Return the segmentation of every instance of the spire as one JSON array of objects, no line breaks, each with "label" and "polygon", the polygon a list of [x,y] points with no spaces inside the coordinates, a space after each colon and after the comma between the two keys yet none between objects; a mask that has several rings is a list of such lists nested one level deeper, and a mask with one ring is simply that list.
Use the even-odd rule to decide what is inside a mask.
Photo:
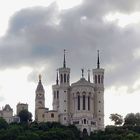
[{"label": "spire", "polygon": [[41,78],[42,78],[41,74],[39,74],[39,82],[41,82]]},{"label": "spire", "polygon": [[84,78],[84,69],[81,69],[82,73],[82,78]]},{"label": "spire", "polygon": [[57,86],[59,82],[58,77],[58,69],[57,72],[56,82]]},{"label": "spire", "polygon": [[88,70],[88,82],[90,82],[90,70]]},{"label": "spire", "polygon": [[42,84],[41,79],[42,77],[40,73],[39,75],[39,80],[36,90],[36,92],[40,92],[40,91],[44,93],[45,92]]},{"label": "spire", "polygon": [[64,48],[64,59],[63,64],[63,68],[66,68],[66,64],[65,55],[66,50]]},{"label": "spire", "polygon": [[97,65],[97,69],[101,68],[100,67],[100,59],[99,55],[99,51],[98,49],[98,54]]}]

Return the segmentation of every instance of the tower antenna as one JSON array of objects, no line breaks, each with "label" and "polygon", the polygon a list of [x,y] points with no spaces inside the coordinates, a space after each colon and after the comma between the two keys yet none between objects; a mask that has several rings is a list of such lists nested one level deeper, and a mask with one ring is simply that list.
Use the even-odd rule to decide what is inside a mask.
[{"label": "tower antenna", "polygon": [[83,68],[81,69],[82,73],[82,78],[84,78],[84,69]]},{"label": "tower antenna", "polygon": [[64,59],[63,64],[63,68],[66,68],[66,57],[65,59],[66,55],[65,57],[66,50],[64,48]]},{"label": "tower antenna", "polygon": [[39,80],[41,83],[41,78],[42,78],[41,74],[39,74]]},{"label": "tower antenna", "polygon": [[90,82],[90,69],[88,69],[88,82]]},{"label": "tower antenna", "polygon": [[100,67],[100,59],[99,54],[99,50],[96,52],[98,52],[97,65],[97,69],[101,68]]},{"label": "tower antenna", "polygon": [[58,77],[58,68],[57,71],[56,83],[58,85],[59,82]]}]

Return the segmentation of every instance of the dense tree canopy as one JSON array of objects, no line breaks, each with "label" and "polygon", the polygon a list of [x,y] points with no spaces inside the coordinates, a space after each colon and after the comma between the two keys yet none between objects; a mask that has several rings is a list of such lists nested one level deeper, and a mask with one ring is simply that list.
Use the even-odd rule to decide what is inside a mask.
[{"label": "dense tree canopy", "polygon": [[32,121],[32,114],[27,110],[23,110],[21,111],[20,111],[18,115],[20,118],[20,122],[22,123],[26,123],[30,121]]},{"label": "dense tree canopy", "polygon": [[1,129],[0,132],[0,140],[79,140],[80,138],[80,133],[78,129],[74,126],[64,126],[59,123],[49,123],[51,122],[43,123],[39,123],[33,122],[29,124],[22,123],[18,124],[10,124],[7,129]]},{"label": "dense tree canopy", "polygon": [[139,126],[140,124],[140,113],[135,113],[137,114],[131,113],[129,113],[129,115],[128,113],[124,119],[124,125],[128,125]]},{"label": "dense tree canopy", "polygon": [[1,117],[0,118],[0,129],[6,129],[8,127],[8,123]]},{"label": "dense tree canopy", "polygon": [[[124,120],[125,121],[124,125],[120,126],[116,125],[110,126],[106,126],[105,130],[103,131],[97,131],[93,133],[92,132],[90,136],[84,136],[74,125],[66,126],[62,125],[59,123],[54,122],[52,123],[48,122],[44,123],[30,122],[32,123],[17,123],[7,124],[5,120],[1,118],[0,119],[0,140],[140,140],[140,115],[139,113],[133,114],[135,113],[129,113],[131,114],[127,114]],[[120,116],[115,114],[110,116],[112,117],[112,120],[116,121],[116,116],[120,118],[121,114]],[[113,118],[114,117],[115,117],[115,119]]]}]

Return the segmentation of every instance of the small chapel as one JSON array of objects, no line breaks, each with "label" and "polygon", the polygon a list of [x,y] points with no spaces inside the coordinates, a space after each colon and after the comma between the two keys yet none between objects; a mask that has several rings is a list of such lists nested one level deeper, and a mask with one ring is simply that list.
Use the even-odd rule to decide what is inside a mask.
[{"label": "small chapel", "polygon": [[53,110],[49,110],[49,109],[45,107],[45,91],[43,87],[41,79],[41,75],[39,75],[39,80],[35,93],[35,120],[38,122],[59,122],[64,125],[74,125],[82,132],[86,132],[89,134],[97,130],[104,130],[104,69],[100,67],[100,61],[99,52],[98,50],[97,61],[97,67],[92,69],[92,77],[93,81],[90,80],[90,71],[88,71],[88,76],[87,80],[84,76],[84,69],[82,69],[82,74],[81,78],[77,81],[73,83],[70,83],[70,69],[66,64],[66,60],[65,51],[64,49],[64,53],[63,66],[58,69],[56,78],[56,82],[52,87],[53,101],[52,106],[53,104]]}]

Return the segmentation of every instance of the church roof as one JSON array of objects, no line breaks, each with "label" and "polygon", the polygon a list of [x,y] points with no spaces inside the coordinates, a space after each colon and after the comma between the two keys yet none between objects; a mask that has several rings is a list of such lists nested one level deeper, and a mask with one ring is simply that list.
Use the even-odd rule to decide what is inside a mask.
[{"label": "church roof", "polygon": [[41,79],[41,75],[39,75],[39,80],[36,90],[36,92],[43,92],[44,94],[45,91],[43,87]]},{"label": "church roof", "polygon": [[87,81],[83,76],[80,80],[72,84],[72,86],[93,86],[93,83],[91,83],[88,81]]},{"label": "church roof", "polygon": [[3,111],[12,111],[12,109],[9,104],[6,104],[4,108],[3,107]]},{"label": "church roof", "polygon": [[39,91],[44,92],[44,90],[41,80],[39,80],[36,90],[36,92],[41,92]]}]

